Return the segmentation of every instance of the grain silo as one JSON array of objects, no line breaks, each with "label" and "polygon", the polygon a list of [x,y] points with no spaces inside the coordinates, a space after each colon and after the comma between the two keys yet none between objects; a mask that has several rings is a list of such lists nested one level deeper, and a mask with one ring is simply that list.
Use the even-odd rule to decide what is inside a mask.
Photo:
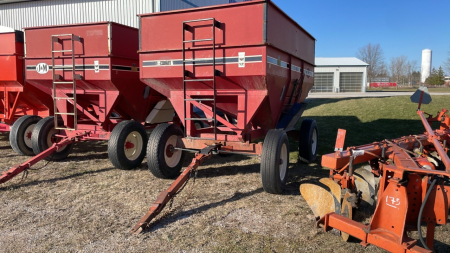
[{"label": "grain silo", "polygon": [[422,56],[421,73],[421,82],[424,83],[426,79],[430,76],[431,70],[432,55],[432,51],[429,49],[424,49],[422,52]]}]

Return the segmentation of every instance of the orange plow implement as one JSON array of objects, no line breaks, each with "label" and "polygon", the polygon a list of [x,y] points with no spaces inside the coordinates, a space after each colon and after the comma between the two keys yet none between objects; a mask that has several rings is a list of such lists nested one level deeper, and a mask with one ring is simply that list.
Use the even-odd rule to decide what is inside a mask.
[{"label": "orange plow implement", "polygon": [[[450,120],[447,109],[442,109],[435,118],[420,110],[420,105],[432,101],[425,87],[417,91],[410,99],[420,104],[417,112],[426,130],[424,134],[403,137],[391,140],[386,140],[365,145],[342,149],[345,136],[345,130],[339,130],[335,152],[322,156],[322,166],[330,169],[329,178],[319,180],[323,187],[313,184],[302,184],[300,188],[301,193],[317,218],[317,225],[328,231],[334,228],[340,231],[344,240],[351,236],[360,240],[363,246],[372,244],[391,252],[432,252],[433,246],[435,225],[446,225],[450,206],[450,160],[447,154],[447,144],[450,139]],[[363,211],[373,211],[369,224],[363,224],[352,220],[352,210],[356,207]],[[419,231],[419,240],[413,239],[408,236],[408,231]],[[370,166],[354,170],[354,165],[369,162]],[[430,125],[431,122],[440,122],[440,129],[433,130]],[[422,234],[422,227],[426,224],[426,234]]]}]

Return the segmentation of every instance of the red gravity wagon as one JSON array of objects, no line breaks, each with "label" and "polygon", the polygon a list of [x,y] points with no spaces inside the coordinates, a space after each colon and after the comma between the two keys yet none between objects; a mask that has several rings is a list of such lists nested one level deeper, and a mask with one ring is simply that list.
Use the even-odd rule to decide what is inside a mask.
[{"label": "red gravity wagon", "polygon": [[26,46],[26,56],[25,60],[27,84],[48,94],[53,98],[54,115],[40,120],[33,129],[31,141],[33,151],[38,155],[23,164],[13,167],[0,178],[0,183],[4,182],[43,159],[60,160],[68,156],[75,142],[85,141],[108,140],[108,153],[110,160],[115,167],[123,169],[131,169],[140,165],[144,157],[148,139],[146,129],[154,127],[157,123],[174,121],[174,109],[166,98],[140,81],[138,53],[139,37],[137,29],[112,22],[25,28]]},{"label": "red gravity wagon", "polygon": [[[318,135],[316,121],[308,119],[303,120],[299,131],[295,128],[306,105],[304,101],[314,83],[315,38],[270,1],[257,0],[239,3],[167,12],[140,15],[140,77],[144,83],[169,98],[185,129],[173,124],[160,124],[152,133],[148,141],[147,156],[149,168],[157,178],[178,178],[167,191],[162,192],[150,209],[132,231],[139,232],[157,215],[190,177],[203,160],[217,153],[232,153],[261,156],[261,175],[263,188],[266,192],[278,194],[284,190],[288,174],[289,156],[288,135],[298,140],[301,160],[311,163],[316,158]],[[180,176],[185,151],[198,152],[191,164]],[[265,138],[264,144],[259,141]]]},{"label": "red gravity wagon", "polygon": [[31,85],[26,85],[24,77],[24,39],[23,32],[12,29],[13,28],[0,27],[0,132],[10,132],[10,143],[14,151],[22,155],[34,155],[31,144],[31,134],[34,127],[39,120],[50,115],[53,111],[51,96]]}]

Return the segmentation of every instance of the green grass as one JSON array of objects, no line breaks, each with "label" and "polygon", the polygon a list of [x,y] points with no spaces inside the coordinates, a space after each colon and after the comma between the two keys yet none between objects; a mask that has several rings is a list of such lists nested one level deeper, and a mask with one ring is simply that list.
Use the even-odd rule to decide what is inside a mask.
[{"label": "green grass", "polygon": [[[319,155],[321,155],[333,152],[336,139],[337,130],[340,128],[347,130],[345,143],[345,147],[361,145],[389,138],[395,138],[403,136],[423,133],[424,129],[419,117],[416,113],[417,108],[417,104],[410,102],[409,96],[399,96],[397,97],[375,98],[351,98],[329,99],[312,99],[308,101],[308,109],[303,113],[303,118],[311,118],[316,120],[319,128]],[[450,109],[450,96],[432,96],[433,101],[428,105],[423,105],[422,110],[434,115],[442,108],[446,108]]]}]

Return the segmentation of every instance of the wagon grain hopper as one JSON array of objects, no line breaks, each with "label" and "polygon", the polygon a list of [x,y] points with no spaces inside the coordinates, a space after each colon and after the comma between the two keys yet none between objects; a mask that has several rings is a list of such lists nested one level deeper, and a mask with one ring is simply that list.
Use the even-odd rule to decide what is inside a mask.
[{"label": "wagon grain hopper", "polygon": [[24,75],[24,41],[23,32],[0,26],[0,132],[10,133],[10,142],[13,150],[22,155],[34,155],[31,145],[31,133],[34,127],[39,120],[50,115],[53,111],[51,96],[31,85],[26,85]]},{"label": "wagon grain hopper", "polygon": [[[447,224],[450,204],[449,200],[450,194],[450,160],[447,154],[450,137],[450,118],[446,109],[439,111],[435,117],[422,111],[421,104],[431,103],[431,98],[426,88],[421,88],[410,98],[414,102],[418,102],[419,106],[417,112],[426,130],[423,134],[406,136],[391,140],[385,140],[355,147],[350,147],[343,151],[346,130],[339,130],[334,153],[322,156],[322,166],[330,169],[330,177],[321,179],[319,184],[301,184],[300,189],[301,193],[317,218],[317,227],[322,226],[326,232],[334,228],[340,231],[344,240],[348,240],[350,236],[359,239],[364,247],[371,244],[392,252],[432,252],[436,225],[442,225]],[[357,207],[366,212],[373,212],[370,223],[365,225],[353,220],[353,210]],[[418,240],[410,238],[409,231],[418,231],[420,246]],[[355,169],[355,165],[368,162],[371,166]],[[422,231],[422,224],[426,222],[426,240]],[[440,125],[438,129],[433,130],[430,124],[434,122]]]},{"label": "wagon grain hopper", "polygon": [[[299,130],[294,129],[307,105],[303,102],[313,85],[313,74],[315,51],[315,39],[305,30],[270,1],[255,1],[176,11],[140,15],[140,76],[142,81],[168,98],[172,104],[185,130],[174,124],[160,124],[152,133],[148,141],[147,156],[149,169],[156,177],[170,179],[177,178],[168,190],[162,192],[146,214],[131,231],[136,234],[147,227],[152,219],[158,215],[168,202],[195,173],[198,166],[206,159],[217,153],[251,155],[261,156],[261,177],[264,191],[279,195],[285,187],[289,164],[289,135],[299,142],[299,151],[302,161],[311,162],[316,158],[318,135],[317,125],[314,120],[304,119]],[[184,156],[186,151],[197,152],[192,162],[180,175]],[[261,141],[265,137],[264,146]]]},{"label": "wagon grain hopper", "polygon": [[160,94],[144,84],[139,80],[138,53],[139,38],[137,29],[110,22],[42,27],[25,28],[26,44],[26,56],[25,60],[27,83],[37,89],[47,92],[53,99],[54,116],[47,117],[39,121],[33,130],[31,143],[34,152],[38,155],[22,164],[12,168],[0,178],[0,183],[8,180],[42,159],[61,160],[68,156],[75,142],[86,141],[108,140],[108,153],[110,160],[115,167],[123,169],[131,169],[140,165],[145,155],[147,140],[146,128],[154,127],[158,123],[172,121],[174,113],[169,101]]}]

